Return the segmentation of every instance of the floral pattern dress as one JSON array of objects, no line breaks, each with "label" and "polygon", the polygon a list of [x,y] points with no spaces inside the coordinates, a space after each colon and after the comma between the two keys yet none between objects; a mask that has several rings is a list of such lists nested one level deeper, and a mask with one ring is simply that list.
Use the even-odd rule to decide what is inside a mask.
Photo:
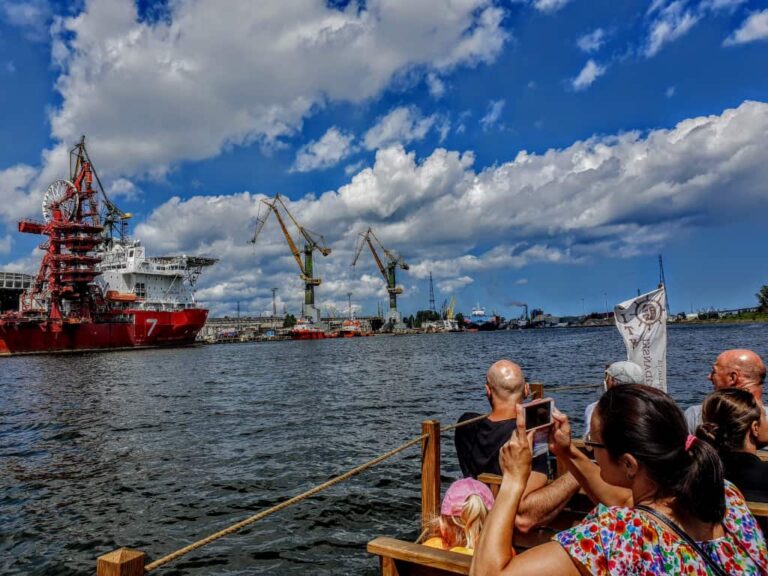
[{"label": "floral pattern dress", "polygon": [[[644,575],[669,575],[686,574],[702,576],[711,574],[706,564],[690,546],[648,514],[631,508],[598,505],[579,525],[559,533],[554,537],[571,557],[581,563],[590,574],[603,576]],[[726,533],[722,538],[698,543],[728,575],[768,575],[768,553],[765,539],[741,494],[732,483],[725,481],[726,513],[723,523]]]}]

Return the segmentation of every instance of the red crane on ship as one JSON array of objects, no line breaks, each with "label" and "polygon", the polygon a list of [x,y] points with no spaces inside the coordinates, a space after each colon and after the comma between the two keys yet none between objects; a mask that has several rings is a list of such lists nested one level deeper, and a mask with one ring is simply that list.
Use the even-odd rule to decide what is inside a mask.
[{"label": "red crane on ship", "polygon": [[91,321],[96,305],[97,294],[93,289],[92,283],[98,274],[96,266],[102,259],[93,252],[104,240],[104,226],[99,214],[98,191],[93,185],[95,172],[85,150],[85,137],[70,152],[70,180],[55,180],[45,192],[42,207],[44,221],[23,220],[18,223],[19,232],[44,235],[48,237],[40,246],[45,252],[38,272],[30,288],[21,298],[21,314],[30,317],[39,317],[48,321],[53,330],[60,330],[63,322],[74,323]]}]

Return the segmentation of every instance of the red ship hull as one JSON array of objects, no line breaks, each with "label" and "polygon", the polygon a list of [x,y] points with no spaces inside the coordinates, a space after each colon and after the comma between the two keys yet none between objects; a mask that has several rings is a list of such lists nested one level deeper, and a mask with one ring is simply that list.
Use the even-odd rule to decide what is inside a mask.
[{"label": "red ship hull", "polygon": [[129,319],[125,321],[65,323],[59,325],[22,318],[0,319],[0,356],[48,353],[94,351],[188,345],[194,343],[197,334],[206,322],[208,310],[191,308],[175,311],[128,310],[124,313]]},{"label": "red ship hull", "polygon": [[292,339],[298,340],[323,339],[330,337],[326,333],[321,331],[307,330],[295,330],[290,333]]}]

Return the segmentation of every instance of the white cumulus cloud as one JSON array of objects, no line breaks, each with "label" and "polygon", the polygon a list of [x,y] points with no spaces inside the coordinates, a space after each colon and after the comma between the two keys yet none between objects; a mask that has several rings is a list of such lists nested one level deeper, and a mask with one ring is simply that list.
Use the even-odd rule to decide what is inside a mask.
[{"label": "white cumulus cloud", "polygon": [[768,9],[762,11],[751,13],[738,29],[724,41],[724,45],[732,45],[743,44],[760,40],[768,40]]},{"label": "white cumulus cloud", "polygon": [[605,41],[606,33],[602,28],[597,28],[592,32],[584,35],[579,38],[576,45],[583,51],[587,53],[597,52],[601,48]]},{"label": "white cumulus cloud", "polygon": [[[371,225],[384,245],[402,255],[412,268],[397,277],[411,291],[414,279],[423,282],[431,270],[437,283],[477,277],[502,269],[524,269],[530,262],[570,266],[594,258],[617,258],[656,253],[671,239],[692,228],[713,227],[725,223],[758,221],[768,208],[765,184],[768,179],[768,151],[764,145],[768,127],[768,104],[749,101],[719,114],[686,119],[669,128],[594,137],[536,154],[521,151],[508,161],[476,171],[473,154],[439,148],[421,159],[400,144],[377,150],[373,164],[354,175],[345,186],[286,202],[301,225],[323,234],[334,252],[327,257],[316,257],[316,271],[324,279],[316,294],[319,302],[340,305],[350,290],[358,301],[385,298],[385,284],[369,255],[350,269],[359,234]],[[153,254],[178,252],[211,254],[221,258],[215,274],[202,275],[200,296],[214,311],[231,312],[234,301],[241,301],[245,310],[260,311],[271,307],[271,286],[281,286],[280,296],[291,311],[298,311],[303,288],[297,266],[274,218],[268,220],[255,246],[249,242],[263,196],[244,192],[238,194],[170,199],[137,225],[134,236],[142,239]],[[0,210],[8,210],[15,200],[24,201],[6,174],[0,181]],[[15,174],[18,183],[29,174]]]},{"label": "white cumulus cloud", "polygon": [[139,22],[133,0],[86,0],[84,10],[75,17],[57,20],[53,53],[63,72],[56,82],[63,104],[51,114],[53,138],[68,144],[85,132],[101,156],[102,172],[123,175],[164,172],[176,162],[210,158],[226,147],[260,142],[270,144],[301,129],[303,120],[331,101],[362,102],[381,93],[399,74],[443,72],[460,66],[492,61],[503,47],[507,34],[502,28],[503,11],[490,0],[396,2],[369,0],[360,10],[357,1],[340,10],[315,0],[260,0],[258,10],[250,0],[229,0],[224,10],[217,0],[180,0],[169,4],[169,17],[155,22]]},{"label": "white cumulus cloud", "polygon": [[8,23],[25,31],[27,38],[34,41],[44,41],[48,36],[48,30],[52,16],[52,12],[49,3],[45,0],[34,0],[16,1],[10,0],[2,3],[0,14]]},{"label": "white cumulus cloud", "polygon": [[344,133],[335,126],[328,129],[324,135],[317,141],[313,141],[300,148],[297,153],[293,168],[294,171],[303,172],[327,168],[334,166],[354,152],[353,142],[355,137],[350,133]]},{"label": "white cumulus cloud", "polygon": [[533,6],[539,11],[552,13],[558,11],[571,1],[569,0],[533,0]]},{"label": "white cumulus cloud", "polygon": [[649,13],[656,13],[655,18],[650,27],[644,51],[646,57],[653,57],[661,50],[663,46],[684,36],[701,18],[701,13],[686,7],[686,0],[677,0],[665,5],[664,1],[656,0],[649,10]]},{"label": "white cumulus cloud", "polygon": [[484,130],[486,131],[497,125],[502,113],[506,102],[503,98],[495,101],[493,100],[489,102],[486,114],[481,118],[480,123]]},{"label": "white cumulus cloud", "polygon": [[571,81],[571,85],[574,90],[579,91],[587,89],[596,79],[604,74],[607,68],[598,64],[590,58],[577,76]]},{"label": "white cumulus cloud", "polygon": [[407,143],[423,139],[436,122],[439,116],[435,115],[424,117],[419,109],[414,106],[401,106],[392,110],[383,117],[378,119],[375,125],[368,130],[364,136],[364,145],[369,151],[395,143]]}]

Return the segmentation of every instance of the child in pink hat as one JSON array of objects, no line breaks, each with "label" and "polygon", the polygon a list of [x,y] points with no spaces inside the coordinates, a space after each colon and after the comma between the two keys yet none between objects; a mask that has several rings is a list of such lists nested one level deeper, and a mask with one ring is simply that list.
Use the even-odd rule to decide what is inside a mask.
[{"label": "child in pink hat", "polygon": [[423,544],[432,547],[472,555],[475,547],[479,540],[479,535],[488,512],[493,505],[494,499],[490,489],[484,484],[472,478],[463,478],[451,484],[443,499],[441,507],[441,515],[432,522],[430,531],[431,537]]}]

